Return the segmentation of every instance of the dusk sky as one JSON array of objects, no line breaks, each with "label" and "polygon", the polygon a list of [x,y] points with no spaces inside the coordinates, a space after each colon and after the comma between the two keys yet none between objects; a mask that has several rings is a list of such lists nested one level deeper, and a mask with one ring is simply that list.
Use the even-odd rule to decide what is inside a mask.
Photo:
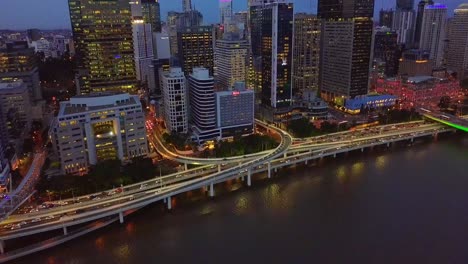
[{"label": "dusk sky", "polygon": [[[23,29],[32,28],[49,29],[70,28],[70,25],[67,0],[0,0],[0,29]],[[212,23],[219,21],[218,0],[192,0],[192,3],[203,13],[205,23]],[[293,0],[296,12],[307,12],[316,13],[317,0]],[[161,13],[164,20],[168,11],[172,10],[177,11],[181,10],[182,0],[160,0],[161,6]],[[381,8],[390,8],[394,6],[395,0],[376,0],[376,15]],[[453,9],[463,2],[468,2],[468,0],[440,0],[440,2],[448,5],[450,17],[453,13]],[[235,11],[242,10],[246,10],[247,0],[233,0]]]}]

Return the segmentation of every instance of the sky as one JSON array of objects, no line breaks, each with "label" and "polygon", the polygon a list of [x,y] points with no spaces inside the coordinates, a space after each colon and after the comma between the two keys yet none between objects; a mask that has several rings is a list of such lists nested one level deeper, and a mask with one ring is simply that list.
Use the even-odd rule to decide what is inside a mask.
[{"label": "sky", "polygon": [[[65,29],[70,27],[68,8],[68,0],[0,0],[0,29],[16,29],[18,30],[30,28],[51,29]],[[193,5],[204,14],[204,23],[214,23],[219,21],[218,0],[192,0]],[[317,0],[292,0],[295,5],[295,12],[301,12],[316,13]],[[160,0],[161,10],[161,14],[165,20],[168,10],[181,11],[182,0]],[[382,8],[392,8],[395,4],[395,0],[375,0],[376,4],[375,9],[375,17],[378,18],[378,11]],[[453,13],[453,9],[462,3],[468,3],[468,0],[439,0],[438,2],[448,5],[450,17]],[[233,0],[234,11],[246,10],[247,6],[247,0]]]}]

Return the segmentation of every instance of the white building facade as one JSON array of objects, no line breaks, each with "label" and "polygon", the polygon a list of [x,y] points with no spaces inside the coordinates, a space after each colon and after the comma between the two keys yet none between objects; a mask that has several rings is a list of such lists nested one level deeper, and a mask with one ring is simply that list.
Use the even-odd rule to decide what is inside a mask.
[{"label": "white building facade", "polygon": [[73,97],[68,101],[61,102],[59,113],[53,125],[52,141],[60,160],[62,173],[69,174],[83,174],[87,172],[89,166],[105,160],[115,159],[126,160],[136,157],[148,155],[148,149],[145,125],[145,118],[141,103],[138,96],[124,93],[100,93]]},{"label": "white building facade", "polygon": [[446,5],[438,4],[424,6],[424,11],[421,29],[420,45],[420,49],[429,51],[430,55],[430,59],[433,60],[435,68],[442,66],[444,57],[444,44],[446,31],[447,9]]},{"label": "white building facade", "polygon": [[170,68],[169,71],[164,71],[160,70],[160,79],[163,98],[164,112],[163,114],[167,130],[171,133],[173,132],[178,133],[188,133],[188,109],[186,79],[182,70],[179,66],[174,68]]}]

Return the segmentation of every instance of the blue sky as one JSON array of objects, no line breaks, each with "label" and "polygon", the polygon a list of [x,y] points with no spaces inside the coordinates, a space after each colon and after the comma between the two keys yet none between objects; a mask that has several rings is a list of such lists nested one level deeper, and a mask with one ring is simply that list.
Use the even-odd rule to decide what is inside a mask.
[{"label": "blue sky", "polygon": [[[17,29],[36,28],[47,29],[70,28],[67,0],[0,0],[0,29]],[[218,21],[218,0],[191,0],[197,9],[202,12],[205,18],[205,22],[212,23]],[[317,0],[293,0],[296,12],[309,12],[316,13]],[[182,0],[160,0],[161,6],[161,13],[165,19],[168,10],[181,10]],[[449,15],[452,15],[453,9],[463,2],[468,2],[468,0],[438,0],[440,2],[448,5],[449,11]],[[375,0],[376,4],[376,13],[382,8],[389,8],[394,6],[395,0]],[[233,0],[234,10],[245,10],[247,5],[247,0]]]}]

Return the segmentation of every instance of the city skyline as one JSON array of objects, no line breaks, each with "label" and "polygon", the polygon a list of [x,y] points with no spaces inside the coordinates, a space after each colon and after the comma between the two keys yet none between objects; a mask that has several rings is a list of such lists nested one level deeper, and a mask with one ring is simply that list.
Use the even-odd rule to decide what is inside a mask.
[{"label": "city skyline", "polygon": [[[71,29],[68,8],[68,0],[44,0],[39,2],[31,0],[16,0],[9,2],[3,2],[0,11],[0,29],[24,30],[28,28],[53,29]],[[204,15],[205,21],[208,24],[219,22],[219,9],[218,0],[193,0],[192,4]],[[317,10],[317,0],[291,0],[295,5],[295,13],[304,12],[316,14]],[[178,1],[160,0],[162,21],[166,21],[168,11],[182,11],[182,0]],[[378,18],[378,13],[381,8],[395,8],[395,1],[376,0],[374,14],[374,18]],[[464,0],[442,0],[437,2],[448,5],[448,17],[453,17],[453,10],[459,5],[468,1]],[[233,0],[233,11],[247,10],[247,0]],[[47,14],[47,19],[44,18],[43,14]]]}]

